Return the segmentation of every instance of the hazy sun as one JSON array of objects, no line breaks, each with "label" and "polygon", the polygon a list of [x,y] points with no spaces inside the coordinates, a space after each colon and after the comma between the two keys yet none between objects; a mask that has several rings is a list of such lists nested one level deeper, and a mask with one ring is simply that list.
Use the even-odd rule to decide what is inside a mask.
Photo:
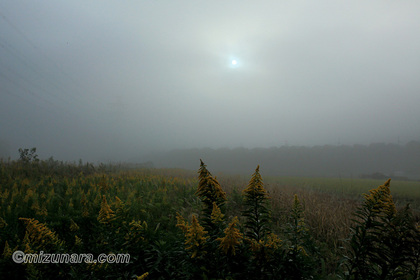
[{"label": "hazy sun", "polygon": [[233,65],[237,65],[237,60],[232,60],[231,63]]}]

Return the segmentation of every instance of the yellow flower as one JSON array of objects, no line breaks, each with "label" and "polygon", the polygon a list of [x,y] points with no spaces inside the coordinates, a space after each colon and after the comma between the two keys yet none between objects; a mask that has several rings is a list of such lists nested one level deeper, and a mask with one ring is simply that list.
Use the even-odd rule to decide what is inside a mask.
[{"label": "yellow flower", "polygon": [[7,241],[6,240],[4,249],[3,254],[3,256],[5,259],[11,256],[12,255],[12,251]]},{"label": "yellow flower", "polygon": [[91,263],[87,263],[87,268],[93,271],[99,271],[104,270],[108,267],[108,263],[106,262],[102,263],[96,262],[89,262]]},{"label": "yellow flower", "polygon": [[142,240],[144,240],[143,234],[144,234],[145,229],[147,229],[147,224],[145,221],[141,222],[142,221],[131,220],[133,221],[129,223],[130,229],[126,236],[125,235],[125,239],[130,241],[134,243],[136,243]]},{"label": "yellow flower", "polygon": [[81,246],[82,244],[82,239],[80,238],[76,235],[75,236],[75,246]]},{"label": "yellow flower", "polygon": [[244,203],[245,209],[243,212],[243,216],[245,216],[246,220],[244,225],[245,229],[245,233],[249,238],[254,239],[258,242],[263,239],[269,231],[270,217],[270,213],[268,201],[269,197],[264,187],[261,175],[259,173],[259,167],[258,165],[247,187],[244,191]]},{"label": "yellow flower", "polygon": [[100,223],[106,224],[111,222],[115,219],[115,215],[113,210],[110,207],[107,202],[105,195],[104,194],[102,200],[101,204],[101,208],[97,219]]},{"label": "yellow flower", "polygon": [[390,193],[390,178],[384,184],[380,186],[375,189],[369,191],[369,194],[365,194],[366,204],[371,206],[371,210],[378,213],[383,212],[387,215],[392,216],[396,214],[396,208],[391,194]]},{"label": "yellow flower", "polygon": [[124,208],[124,204],[122,200],[117,196],[115,196],[116,202],[115,201],[116,209],[123,208]]},{"label": "yellow flower", "polygon": [[219,183],[216,179],[212,177],[211,173],[207,170],[206,166],[200,159],[201,163],[199,174],[199,183],[198,188],[196,194],[203,202],[207,203],[211,206],[214,201],[218,203],[226,201],[226,193],[222,189]]},{"label": "yellow flower", "polygon": [[303,247],[304,246],[299,245],[298,247],[297,245],[297,251],[299,251],[302,255],[307,256],[308,256],[307,252],[306,251]]},{"label": "yellow flower", "polygon": [[89,216],[88,205],[88,201],[85,194],[83,192],[82,194],[81,202],[82,206],[82,217],[87,217]]},{"label": "yellow flower", "polygon": [[6,221],[1,217],[0,218],[0,228],[4,228],[8,225]]},{"label": "yellow flower", "polygon": [[224,231],[225,235],[223,238],[217,238],[216,240],[220,241],[220,243],[219,248],[226,254],[230,254],[235,255],[235,246],[238,246],[242,241],[242,235],[236,227],[237,222],[238,224],[238,219],[236,216],[231,223],[229,225]]},{"label": "yellow flower", "polygon": [[0,196],[2,200],[2,204],[4,204],[6,199],[8,198],[10,193],[8,189],[6,189]]},{"label": "yellow flower", "polygon": [[224,214],[222,214],[221,209],[217,206],[216,202],[213,202],[213,207],[211,215],[211,219],[214,224],[218,223],[219,222],[223,221]]},{"label": "yellow flower", "polygon": [[267,260],[273,258],[273,253],[280,248],[281,248],[281,244],[282,242],[279,237],[275,234],[274,233],[270,233],[263,239],[258,241],[254,239],[246,237],[245,239],[250,245],[251,250],[258,259],[263,259]]},{"label": "yellow flower", "polygon": [[32,189],[28,189],[26,192],[26,196],[25,196],[23,201],[25,202],[23,203],[28,203],[29,199],[31,199],[34,195],[33,191]]},{"label": "yellow flower", "polygon": [[[115,211],[116,219],[126,220],[126,219],[128,212],[128,211],[124,202],[117,196],[115,196],[116,201],[115,204]],[[123,223],[125,223],[124,221]]]},{"label": "yellow flower", "polygon": [[70,223],[71,223],[70,226],[70,231],[78,231],[79,229],[79,227],[71,218]]},{"label": "yellow flower", "polygon": [[225,201],[226,199],[226,194],[222,189],[219,183],[216,179],[209,175],[208,176],[202,179],[200,179],[199,185],[197,191],[197,195],[204,201],[208,201],[213,202],[214,200]]},{"label": "yellow flower", "polygon": [[149,273],[147,272],[141,275],[142,276],[138,276],[137,275],[136,280],[143,280],[148,277]]},{"label": "yellow flower", "polygon": [[24,179],[23,179],[21,183],[22,183],[22,186],[29,186],[30,182],[31,181],[27,178],[26,178]]},{"label": "yellow flower", "polygon": [[280,238],[275,234],[274,233],[270,233],[267,237],[267,239],[265,243],[265,247],[271,249],[276,250],[281,247],[281,242],[282,242]]},{"label": "yellow flower", "polygon": [[31,219],[27,218],[18,218],[26,223],[26,232],[25,236],[24,241],[25,246],[32,248],[36,251],[36,249],[41,249],[46,246],[53,247],[57,247],[62,246],[65,242],[60,241],[55,232],[51,231],[46,224],[40,222],[32,218]]},{"label": "yellow flower", "polygon": [[69,208],[73,208],[74,206],[73,200],[74,199],[70,198],[69,203]]},{"label": "yellow flower", "polygon": [[261,252],[261,251],[264,246],[264,241],[262,240],[257,241],[257,240],[247,237],[245,237],[244,240],[251,245],[251,249],[254,253],[258,253]]},{"label": "yellow flower", "polygon": [[185,234],[186,239],[185,243],[186,247],[186,251],[187,250],[192,252],[191,258],[195,258],[201,250],[203,246],[208,238],[206,235],[208,231],[204,231],[204,229],[199,223],[194,214],[192,217],[192,221],[191,225],[188,226],[187,231]]},{"label": "yellow flower", "polygon": [[268,197],[268,195],[264,187],[262,178],[260,174],[259,173],[259,165],[258,165],[247,187],[244,191],[245,195],[248,197],[253,198],[258,196],[267,197]]},{"label": "yellow flower", "polygon": [[[103,199],[100,193],[98,192],[94,192],[96,193],[97,193],[97,194],[94,199],[93,201],[93,205],[95,205],[96,206],[101,204],[101,202]],[[96,188],[96,186],[93,187]]]},{"label": "yellow flower", "polygon": [[176,215],[177,222],[176,226],[180,228],[184,233],[186,233],[188,229],[188,225],[184,218],[177,212]]},{"label": "yellow flower", "polygon": [[293,208],[296,209],[300,208],[301,206],[300,200],[299,199],[297,195],[298,194],[294,194]]}]

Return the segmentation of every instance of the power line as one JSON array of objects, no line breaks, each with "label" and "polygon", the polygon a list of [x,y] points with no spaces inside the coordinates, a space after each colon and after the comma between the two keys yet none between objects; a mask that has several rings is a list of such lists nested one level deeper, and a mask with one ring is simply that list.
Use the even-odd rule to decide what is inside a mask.
[{"label": "power line", "polygon": [[44,98],[40,95],[36,93],[24,86],[22,84],[15,81],[6,75],[0,70],[0,76],[3,76],[5,79],[14,84],[14,86],[18,87],[22,89],[27,93],[41,100],[46,103],[50,104],[50,105],[54,106],[54,104],[49,101],[48,100]]},{"label": "power line", "polygon": [[[35,74],[43,79],[48,80],[48,83],[52,86],[59,92],[67,92],[66,86],[57,82],[57,79],[52,79],[48,77],[39,70],[39,67],[23,54],[19,52],[16,48],[14,48],[4,41],[0,41],[0,47],[4,49],[7,52],[13,57],[19,60],[23,65],[29,69]],[[76,102],[81,102],[74,96],[68,93],[67,95],[61,94],[56,94],[52,93],[49,95],[55,96],[59,96],[63,97],[65,96],[71,99]],[[12,71],[10,67],[8,67],[8,71]],[[64,101],[67,99],[62,99],[60,100]],[[1,37],[0,38],[1,40],[5,40]],[[20,74],[19,77],[23,78]],[[13,73],[16,74],[16,72]],[[28,81],[28,79],[25,80]]]},{"label": "power line", "polygon": [[[67,80],[71,82],[72,85],[76,87],[76,90],[72,91],[72,94],[67,94],[66,97],[73,99],[73,101],[79,102],[80,95],[78,92],[80,91],[80,87],[75,80],[64,71],[62,67],[59,66],[52,58],[48,56],[37,47],[17,26],[2,13],[0,11],[0,17],[16,32],[23,38],[28,45],[34,49],[47,61],[64,76],[65,76]],[[27,65],[32,63],[28,63],[29,59],[23,55],[18,52],[15,48],[6,43],[7,44],[1,44],[2,47],[5,48],[22,62]],[[60,92],[66,92],[67,87],[60,83],[56,79],[52,79],[53,86]],[[35,69],[39,68],[33,66],[29,68],[34,72],[41,76],[45,76]],[[84,95],[85,99],[87,97],[93,101],[97,101],[96,98],[91,99],[93,98],[88,95]],[[77,94],[79,98],[75,98],[74,94]]]},{"label": "power line", "polygon": [[4,21],[10,25],[15,31],[21,35],[28,44],[35,49],[38,49],[36,45],[35,46],[24,33],[8,19],[5,15],[0,12],[0,15]]},{"label": "power line", "polygon": [[[19,79],[25,82],[29,85],[30,83],[32,86],[32,88],[36,88],[40,89],[41,92],[47,93],[48,91],[40,85],[35,82],[28,79],[23,76],[10,68],[10,67],[5,66],[7,67],[5,67],[7,71]],[[56,98],[60,97],[59,95],[55,95],[55,94],[51,92],[49,93],[50,97],[56,97]],[[52,105],[57,105],[55,104],[50,103],[52,102],[48,102]],[[8,80],[11,80],[10,76],[9,78],[8,76]],[[14,84],[17,84],[16,80],[15,82],[14,80]],[[62,99],[61,99],[61,101],[66,101]],[[19,85],[20,87],[21,83],[19,83]],[[3,76],[5,76],[4,73]]]}]

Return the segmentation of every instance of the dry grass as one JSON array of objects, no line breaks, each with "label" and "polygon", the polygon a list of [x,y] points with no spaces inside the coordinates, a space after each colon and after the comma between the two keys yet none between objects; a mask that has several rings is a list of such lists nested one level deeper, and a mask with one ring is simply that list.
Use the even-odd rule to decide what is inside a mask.
[{"label": "dry grass", "polygon": [[[362,197],[357,198],[346,195],[342,195],[335,193],[329,193],[304,187],[289,186],[275,183],[265,185],[271,199],[273,230],[280,231],[282,226],[287,223],[293,200],[294,194],[297,194],[305,209],[305,221],[309,228],[313,237],[320,242],[328,244],[328,247],[337,248],[343,245],[342,241],[348,237],[352,216],[359,202]],[[242,190],[246,187],[248,182],[246,178],[237,176],[233,178],[228,176],[219,176],[218,179],[221,185],[228,195],[228,215],[239,216],[242,209]]]},{"label": "dry grass", "polygon": [[323,193],[319,191],[301,188],[274,185],[270,185],[268,188],[271,196],[273,216],[274,221],[278,221],[276,226],[280,227],[287,221],[289,212],[291,208],[294,194],[297,194],[304,207],[305,213],[305,221],[311,232],[311,236],[320,242],[328,244],[328,247],[336,249],[343,245],[343,239],[348,239],[352,216],[358,204],[357,200],[333,194]]}]

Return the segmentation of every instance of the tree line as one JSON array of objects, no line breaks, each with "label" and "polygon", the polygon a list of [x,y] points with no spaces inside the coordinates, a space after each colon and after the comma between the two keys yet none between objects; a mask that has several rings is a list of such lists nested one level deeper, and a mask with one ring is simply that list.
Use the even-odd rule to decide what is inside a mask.
[{"label": "tree line", "polygon": [[163,152],[157,152],[136,160],[141,161],[152,161],[155,167],[175,167],[193,170],[197,158],[205,158],[209,164],[216,167],[214,172],[222,172],[244,174],[258,164],[263,167],[265,176],[300,176],[323,177],[354,177],[377,178],[381,176],[397,179],[420,180],[420,142],[413,141],[403,145],[378,143],[367,145],[342,145],[338,146],[330,145],[308,147],[302,146],[287,146],[267,148],[237,148],[231,149],[227,148],[213,149],[209,148],[195,149],[180,149]]}]

